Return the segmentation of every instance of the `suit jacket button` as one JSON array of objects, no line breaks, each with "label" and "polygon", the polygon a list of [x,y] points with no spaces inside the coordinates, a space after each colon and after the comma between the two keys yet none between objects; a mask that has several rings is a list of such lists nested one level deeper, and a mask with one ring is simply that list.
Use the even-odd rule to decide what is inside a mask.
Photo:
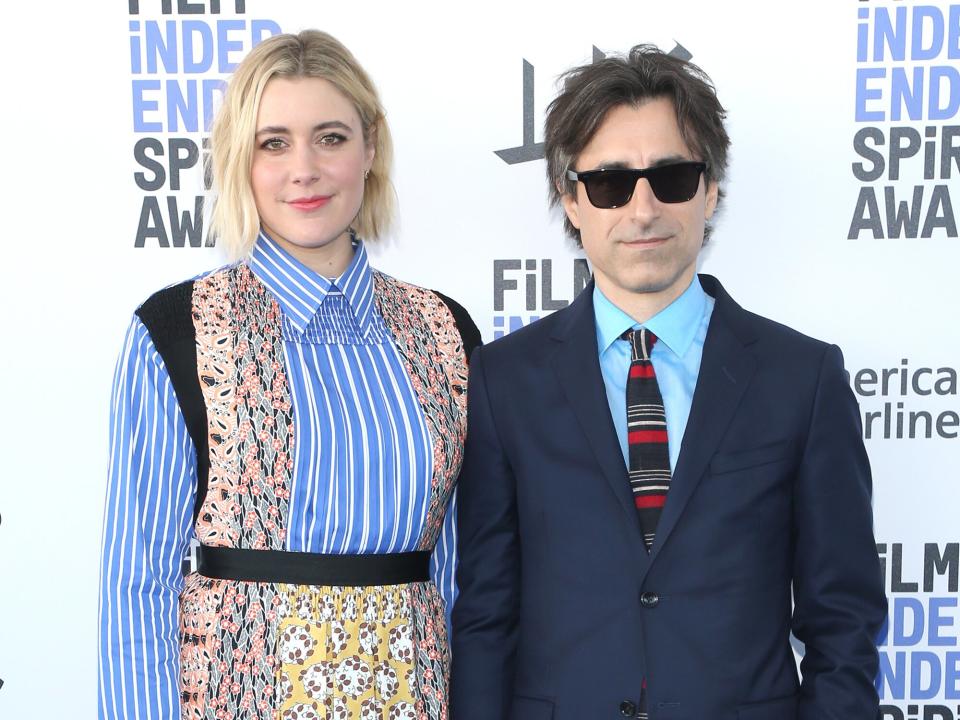
[{"label": "suit jacket button", "polygon": [[626,700],[621,702],[619,707],[620,713],[623,717],[628,717],[630,718],[635,717],[637,709],[636,705],[633,701]]},{"label": "suit jacket button", "polygon": [[642,606],[649,609],[655,608],[659,603],[660,599],[658,594],[653,592],[645,592],[641,594],[640,601]]}]

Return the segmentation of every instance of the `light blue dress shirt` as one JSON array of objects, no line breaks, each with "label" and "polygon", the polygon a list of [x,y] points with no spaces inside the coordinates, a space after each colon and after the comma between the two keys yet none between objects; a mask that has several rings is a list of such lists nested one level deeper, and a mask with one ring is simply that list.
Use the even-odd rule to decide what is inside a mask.
[{"label": "light blue dress shirt", "polygon": [[706,294],[695,275],[690,285],[677,299],[642,325],[616,306],[595,285],[593,296],[600,366],[609,406],[626,467],[629,467],[626,421],[626,382],[631,359],[630,343],[620,337],[626,330],[645,327],[656,335],[658,340],[653,349],[651,358],[665,406],[671,471],[676,467],[698,377],[704,344],[715,301]]}]

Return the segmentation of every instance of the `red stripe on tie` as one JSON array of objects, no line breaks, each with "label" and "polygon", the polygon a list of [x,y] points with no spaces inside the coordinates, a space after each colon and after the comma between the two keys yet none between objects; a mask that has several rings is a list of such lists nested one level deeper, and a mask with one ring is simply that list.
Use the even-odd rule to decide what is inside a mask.
[{"label": "red stripe on tie", "polygon": [[640,430],[638,431],[632,431],[628,433],[628,444],[649,443],[661,443],[666,444],[668,441],[667,430]]},{"label": "red stripe on tie", "polygon": [[666,494],[659,494],[657,495],[649,495],[635,496],[635,505],[637,509],[658,508],[662,508],[665,504]]},{"label": "red stripe on tie", "polygon": [[652,364],[635,364],[630,367],[629,376],[631,378],[650,378],[656,376]]}]

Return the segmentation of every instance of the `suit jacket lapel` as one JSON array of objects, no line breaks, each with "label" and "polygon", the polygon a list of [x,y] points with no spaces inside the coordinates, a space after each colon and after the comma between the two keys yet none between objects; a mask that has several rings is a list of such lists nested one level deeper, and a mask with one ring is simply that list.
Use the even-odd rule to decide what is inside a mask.
[{"label": "suit jacket lapel", "polygon": [[559,323],[552,336],[558,345],[551,362],[563,392],[573,409],[582,431],[589,443],[606,480],[628,518],[629,527],[634,528],[639,549],[643,551],[642,536],[620,447],[610,414],[599,363],[595,318],[593,308],[593,283],[591,282],[564,312],[564,322]]},{"label": "suit jacket lapel", "polygon": [[756,361],[747,346],[755,340],[744,322],[746,314],[726,293],[715,277],[700,275],[705,291],[716,299],[704,346],[700,369],[681,449],[665,505],[657,527],[655,543],[651,549],[651,562],[669,537],[702,477],[726,430],[755,371]]}]

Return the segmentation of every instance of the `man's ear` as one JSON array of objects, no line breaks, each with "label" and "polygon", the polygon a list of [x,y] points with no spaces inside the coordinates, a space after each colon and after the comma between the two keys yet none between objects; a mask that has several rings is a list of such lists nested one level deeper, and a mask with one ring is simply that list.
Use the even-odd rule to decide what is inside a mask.
[{"label": "man's ear", "polygon": [[718,183],[712,180],[707,185],[705,200],[705,220],[709,220],[715,212],[718,200],[718,192],[719,190]]},{"label": "man's ear", "polygon": [[578,199],[573,195],[565,191],[565,188],[557,186],[561,196],[561,202],[567,217],[571,223],[576,229],[580,230],[579,211]]}]

